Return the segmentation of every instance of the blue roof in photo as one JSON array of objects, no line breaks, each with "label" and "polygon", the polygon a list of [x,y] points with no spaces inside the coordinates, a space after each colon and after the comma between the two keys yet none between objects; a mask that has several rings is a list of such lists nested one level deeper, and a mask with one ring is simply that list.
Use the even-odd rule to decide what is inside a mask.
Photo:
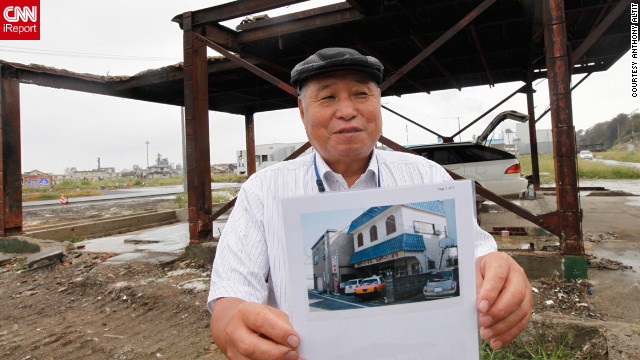
[{"label": "blue roof in photo", "polygon": [[[351,222],[348,231],[349,234],[354,230],[368,222],[392,206],[381,206],[379,207],[372,207],[367,210]],[[443,201],[428,201],[426,202],[420,202],[405,204],[406,206],[423,210],[438,214],[445,215]]]},{"label": "blue roof in photo", "polygon": [[353,264],[382,256],[401,250],[410,251],[422,251],[426,250],[422,235],[406,233],[402,234],[376,245],[354,253],[349,264]]}]

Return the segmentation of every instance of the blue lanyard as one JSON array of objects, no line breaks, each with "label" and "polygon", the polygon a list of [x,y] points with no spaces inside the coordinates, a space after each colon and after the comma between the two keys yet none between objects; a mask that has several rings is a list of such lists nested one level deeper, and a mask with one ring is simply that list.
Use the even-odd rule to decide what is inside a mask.
[{"label": "blue lanyard", "polygon": [[[320,193],[324,193],[325,192],[325,188],[323,182],[320,177],[316,161],[316,154],[314,154],[314,168],[316,176],[316,184]],[[376,162],[378,167],[377,178],[377,187],[379,188],[381,187],[380,176],[380,172],[379,163],[377,157],[376,158]]]}]

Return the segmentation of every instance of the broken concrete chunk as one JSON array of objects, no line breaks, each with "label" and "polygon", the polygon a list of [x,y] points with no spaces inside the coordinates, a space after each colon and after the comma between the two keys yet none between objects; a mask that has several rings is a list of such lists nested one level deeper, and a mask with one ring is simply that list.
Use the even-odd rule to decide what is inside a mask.
[{"label": "broken concrete chunk", "polygon": [[12,258],[2,253],[0,253],[0,266],[3,266],[10,263],[12,259]]},{"label": "broken concrete chunk", "polygon": [[27,256],[27,264],[29,268],[39,267],[51,265],[57,263],[59,263],[63,255],[63,247],[54,247],[38,253]]}]

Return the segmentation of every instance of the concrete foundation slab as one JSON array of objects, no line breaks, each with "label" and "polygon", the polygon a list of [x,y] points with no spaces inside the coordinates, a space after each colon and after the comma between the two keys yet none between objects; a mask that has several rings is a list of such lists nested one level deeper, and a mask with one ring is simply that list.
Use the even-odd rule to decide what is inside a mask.
[{"label": "concrete foundation slab", "polygon": [[2,253],[0,253],[0,266],[3,266],[11,262],[12,258]]},{"label": "concrete foundation slab", "polygon": [[218,242],[210,242],[197,245],[188,245],[185,249],[185,253],[188,259],[202,261],[206,263],[212,264],[215,257]]},{"label": "concrete foundation slab", "polygon": [[178,260],[179,256],[177,255],[163,253],[143,252],[137,253],[127,253],[115,256],[108,259],[102,263],[106,265],[113,264],[119,264],[133,262],[140,262],[158,264],[162,265],[171,263]]},{"label": "concrete foundation slab", "polygon": [[63,255],[63,247],[54,247],[38,253],[27,256],[27,264],[29,268],[39,267],[44,266],[55,263],[59,263]]}]

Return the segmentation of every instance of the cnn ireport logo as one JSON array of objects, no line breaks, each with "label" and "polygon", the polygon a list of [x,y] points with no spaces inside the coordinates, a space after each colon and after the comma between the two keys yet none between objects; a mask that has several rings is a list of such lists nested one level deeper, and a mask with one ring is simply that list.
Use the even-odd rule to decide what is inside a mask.
[{"label": "cnn ireport logo", "polygon": [[40,0],[5,0],[0,7],[1,14],[0,19],[0,40],[40,40]]}]

